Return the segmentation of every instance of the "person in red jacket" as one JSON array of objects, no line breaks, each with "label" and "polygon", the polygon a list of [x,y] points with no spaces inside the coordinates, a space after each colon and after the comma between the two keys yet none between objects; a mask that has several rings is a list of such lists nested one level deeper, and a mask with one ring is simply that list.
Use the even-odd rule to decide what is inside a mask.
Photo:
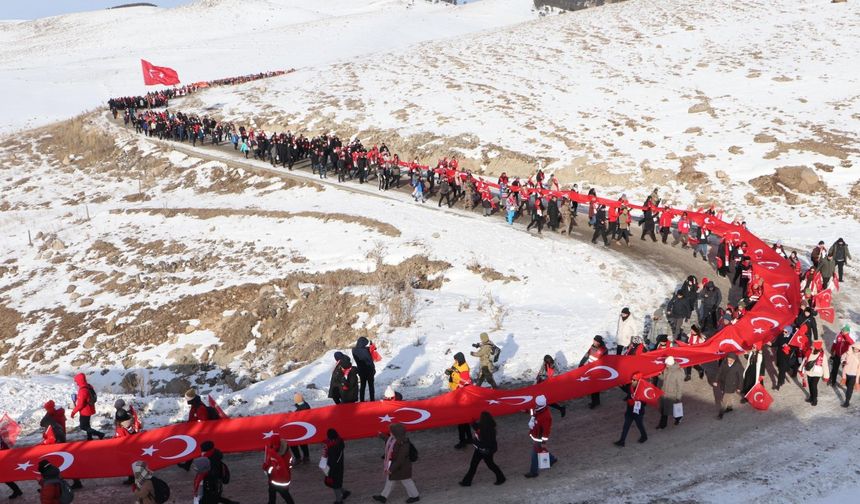
[{"label": "person in red jacket", "polygon": [[667,239],[671,231],[673,216],[668,206],[666,206],[659,216],[659,231],[661,235],[661,240],[663,244],[667,244]]},{"label": "person in red jacket", "polygon": [[40,504],[61,504],[61,481],[60,470],[55,466],[44,460],[38,463],[38,470],[41,476],[39,482]]},{"label": "person in red jacket", "polygon": [[186,403],[190,406],[189,413],[188,422],[206,421],[211,420],[208,410],[197,393],[195,389],[189,389],[185,394]]},{"label": "person in red jacket", "polygon": [[86,377],[83,373],[78,373],[74,378],[78,388],[74,409],[71,413],[71,418],[74,418],[76,414],[80,413],[80,417],[79,422],[80,430],[86,433],[88,441],[93,439],[94,435],[101,439],[105,438],[105,434],[91,427],[91,418],[96,412],[95,406],[96,400],[96,395],[92,386],[88,384]]},{"label": "person in red jacket", "polygon": [[[581,360],[578,366],[583,366],[595,362],[599,360],[608,353],[606,345],[602,336],[600,335],[596,335],[593,340],[592,344]],[[591,400],[588,408],[593,409],[600,405],[600,392],[591,393]]]},{"label": "person in red jacket", "polygon": [[836,387],[838,382],[839,368],[843,357],[855,342],[850,333],[850,326],[846,324],[842,328],[833,343],[830,350],[831,356],[829,381],[831,387]]},{"label": "person in red jacket", "polygon": [[690,222],[688,216],[685,211],[678,223],[679,238],[683,248],[688,248],[690,228]]},{"label": "person in red jacket", "polygon": [[[530,471],[524,475],[527,478],[533,478],[538,476],[538,454],[544,452],[548,452],[546,445],[549,439],[552,425],[552,417],[547,406],[547,400],[544,395],[540,395],[535,398],[535,406],[531,412],[531,417],[529,423],[530,430],[529,435],[533,444]],[[550,465],[554,465],[557,461],[556,457],[550,452]]]},{"label": "person in red jacket", "polygon": [[269,439],[269,444],[266,446],[264,454],[265,459],[262,467],[268,478],[268,504],[275,504],[279,494],[287,504],[295,504],[289,492],[289,486],[291,482],[291,475],[292,459],[287,441],[282,439],[277,435]]}]

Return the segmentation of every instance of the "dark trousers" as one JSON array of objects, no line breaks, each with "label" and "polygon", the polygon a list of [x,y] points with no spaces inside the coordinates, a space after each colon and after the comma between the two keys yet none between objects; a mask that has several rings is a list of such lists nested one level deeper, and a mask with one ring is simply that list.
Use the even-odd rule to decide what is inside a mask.
[{"label": "dark trousers", "polygon": [[365,402],[365,391],[368,386],[369,388],[369,393],[370,401],[375,401],[374,374],[364,374],[366,375],[359,374],[360,382],[359,396],[361,402]]},{"label": "dark trousers", "polygon": [[671,231],[671,227],[662,227],[660,228],[661,240],[663,244],[667,244],[667,239]]},{"label": "dark trousers", "polygon": [[777,389],[783,386],[786,378],[786,374],[789,370],[791,366],[791,358],[790,354],[786,355],[781,349],[777,349],[777,364],[778,372]]},{"label": "dark trousers", "polygon": [[453,202],[451,197],[451,193],[449,192],[447,193],[442,193],[440,194],[440,198],[437,206],[440,207],[443,201],[444,200],[449,208],[452,207]]},{"label": "dark trousers", "polygon": [[644,414],[644,410],[637,414],[636,414],[631,411],[626,411],[624,421],[620,442],[625,442],[628,433],[633,422],[635,422],[640,434],[640,439],[647,439],[647,434],[646,434],[643,422]]},{"label": "dark trousers", "polygon": [[496,464],[493,459],[493,454],[491,453],[482,454],[479,450],[475,449],[472,457],[468,471],[462,480],[464,483],[471,484],[477,470],[478,466],[481,461],[484,461],[486,465],[494,474],[497,482],[505,480],[505,477],[500,468]]},{"label": "dark trousers", "polygon": [[[20,494],[22,493],[20,489],[16,483],[14,482],[7,482],[9,483],[5,483],[9,489],[14,493],[12,494]],[[490,462],[492,462],[492,456],[490,456]]]},{"label": "dark trousers", "polygon": [[[293,454],[293,458],[297,461],[303,459],[309,460],[309,449],[308,445],[291,445],[290,448]],[[299,455],[301,450],[301,456]]]},{"label": "dark trousers", "polygon": [[830,360],[830,374],[829,378],[831,386],[836,387],[839,373],[839,369],[841,362],[840,357],[833,355]]},{"label": "dark trousers", "polygon": [[497,389],[497,385],[495,381],[492,373],[487,366],[482,366],[479,375],[476,381],[476,385],[481,386],[485,380],[490,384],[493,389]]},{"label": "dark trousers", "polygon": [[641,239],[644,240],[646,236],[650,236],[653,242],[656,242],[657,240],[655,233],[654,227],[652,226],[644,226],[642,232]]},{"label": "dark trousers", "polygon": [[596,243],[598,237],[602,237],[605,246],[609,245],[608,235],[607,230],[599,225],[595,225],[595,229],[594,233],[592,237],[592,243]]},{"label": "dark trousers", "polygon": [[836,261],[836,265],[838,278],[840,283],[843,281],[843,270],[845,265],[845,261]]},{"label": "dark trousers", "polygon": [[86,432],[87,436],[87,440],[92,440],[94,436],[100,438],[104,438],[105,435],[101,432],[96,430],[91,427],[90,416],[81,415],[79,419],[79,425],[81,431]]},{"label": "dark trousers", "polygon": [[294,501],[290,495],[288,486],[275,486],[270,483],[268,487],[268,504],[275,504],[278,496],[280,495],[283,499],[285,503],[290,504],[294,504]]},{"label": "dark trousers", "polygon": [[818,389],[818,384],[820,380],[820,377],[808,377],[808,382],[810,395],[809,402],[813,405],[817,405]]},{"label": "dark trousers", "polygon": [[600,393],[598,392],[596,393],[592,393],[590,397],[591,401],[590,403],[592,406],[596,406],[600,404]]},{"label": "dark trousers", "polygon": [[616,348],[616,355],[622,355],[623,352],[625,348],[623,345],[617,345]]},{"label": "dark trousers", "polygon": [[471,443],[473,439],[472,437],[470,424],[466,423],[467,424],[458,424],[458,434],[459,442],[464,444]]},{"label": "dark trousers", "polygon": [[850,403],[850,400],[853,394],[856,382],[857,376],[847,375],[846,380],[846,385],[845,402],[846,404]]}]

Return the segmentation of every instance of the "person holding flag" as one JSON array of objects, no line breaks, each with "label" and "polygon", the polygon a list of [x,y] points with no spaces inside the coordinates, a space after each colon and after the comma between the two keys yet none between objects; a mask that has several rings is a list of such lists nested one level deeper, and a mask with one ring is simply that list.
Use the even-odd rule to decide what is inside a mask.
[{"label": "person holding flag", "polygon": [[805,401],[816,407],[818,396],[818,384],[823,376],[825,383],[829,381],[830,374],[826,352],[823,346],[823,340],[817,340],[813,342],[811,353],[803,361],[802,366],[805,371],[808,378],[809,392],[809,397]]},{"label": "person holding flag", "polygon": [[765,366],[764,361],[765,354],[761,350],[763,345],[757,341],[747,355],[747,363],[744,372],[741,403],[748,403],[746,396],[755,385],[764,381]]},{"label": "person holding flag", "polygon": [[778,373],[777,382],[772,389],[778,391],[784,385],[787,373],[790,369],[794,351],[794,347],[790,344],[792,340],[793,327],[787,324],[784,328],[782,333],[775,338],[771,345],[775,352]]},{"label": "person holding flag", "polygon": [[644,380],[641,372],[635,372],[632,376],[632,380],[628,389],[626,400],[627,406],[625,413],[624,422],[620,439],[613,444],[619,447],[624,447],[627,435],[631,426],[631,424],[635,422],[640,434],[639,443],[643,443],[647,441],[648,437],[643,424],[645,403],[646,397],[649,401],[659,400],[662,390],[659,395],[653,391],[660,391],[656,387]]},{"label": "person holding flag", "polygon": [[[15,445],[20,431],[20,426],[6,414],[0,421],[0,451],[10,449]],[[14,482],[6,480],[5,485],[13,492],[8,497],[9,500],[15,499],[23,495],[23,493],[18,485]]]},{"label": "person holding flag", "polygon": [[831,355],[830,370],[830,374],[829,378],[831,387],[836,388],[840,365],[844,356],[855,342],[850,333],[850,326],[846,324],[842,328],[831,347],[830,351]]}]

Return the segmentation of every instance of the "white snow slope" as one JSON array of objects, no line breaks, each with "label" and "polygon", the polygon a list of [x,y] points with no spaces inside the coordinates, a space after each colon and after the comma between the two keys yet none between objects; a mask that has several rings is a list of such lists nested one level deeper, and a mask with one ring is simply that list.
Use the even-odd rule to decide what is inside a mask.
[{"label": "white snow slope", "polygon": [[139,59],[176,69],[184,83],[228,77],[269,70],[299,68],[350,60],[369,53],[417,44],[428,40],[447,39],[536,17],[531,0],[486,0],[458,7],[419,1],[409,8],[410,0],[258,0],[228,1],[200,0],[190,5],[171,9],[140,7],[88,12],[21,22],[0,23],[0,133],[41,125],[101,105],[110,97],[141,93],[151,89],[143,87]]}]

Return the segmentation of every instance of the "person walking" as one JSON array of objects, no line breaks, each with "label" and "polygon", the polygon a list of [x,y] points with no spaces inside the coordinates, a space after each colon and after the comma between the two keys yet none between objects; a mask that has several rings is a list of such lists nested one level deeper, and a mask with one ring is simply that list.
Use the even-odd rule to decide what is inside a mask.
[{"label": "person walking", "polygon": [[335,404],[340,404],[342,400],[341,395],[342,387],[344,383],[344,378],[342,366],[342,361],[345,356],[342,352],[336,351],[334,354],[334,358],[336,362],[335,367],[333,368],[330,380],[330,384],[328,394],[328,398],[332,399]]},{"label": "person walking", "polygon": [[498,354],[496,345],[490,340],[487,332],[480,333],[480,343],[472,345],[478,350],[469,353],[471,356],[479,358],[479,363],[480,371],[475,384],[480,387],[484,381],[487,381],[493,389],[498,388],[493,376],[493,372],[495,368],[494,357]]},{"label": "person walking", "polygon": [[607,219],[606,210],[604,205],[599,205],[596,212],[593,217],[593,222],[594,232],[591,240],[592,244],[597,244],[597,237],[601,237],[604,243],[604,246],[609,247],[609,243],[607,225]]},{"label": "person walking", "polygon": [[420,495],[412,478],[412,467],[413,461],[410,453],[413,449],[404,425],[400,423],[392,423],[389,428],[390,433],[386,443],[383,470],[387,480],[381,493],[373,496],[374,501],[386,503],[396,481],[400,481],[408,495],[407,504],[420,501]]},{"label": "person walking", "polygon": [[619,440],[614,443],[617,447],[624,447],[631,425],[635,422],[640,434],[639,443],[643,443],[647,441],[648,437],[644,427],[644,417],[645,403],[634,399],[633,395],[642,377],[642,372],[635,372],[632,376],[632,381],[628,386],[625,400],[627,404],[621,436]]},{"label": "person walking", "polygon": [[289,491],[289,486],[291,482],[291,475],[292,459],[287,441],[283,439],[277,434],[270,439],[264,451],[264,461],[262,467],[267,476],[268,482],[268,504],[276,504],[278,495],[283,499],[286,504],[295,504]]},{"label": "person walking", "polygon": [[341,360],[340,366],[343,376],[340,395],[342,403],[353,403],[358,402],[359,396],[358,370],[353,366],[349,357],[344,356]]},{"label": "person walking", "polygon": [[144,461],[136,461],[131,464],[133,479],[132,492],[137,500],[137,504],[158,504],[155,486],[153,479],[154,475],[147,465]]},{"label": "person walking", "polygon": [[345,467],[345,460],[344,456],[345,448],[345,444],[335,429],[329,428],[326,435],[326,440],[324,448],[324,455],[328,469],[326,482],[330,485],[333,490],[336,499],[335,504],[341,504],[352,493],[344,488],[343,483]]},{"label": "person walking", "polygon": [[61,477],[60,469],[45,460],[43,460],[38,463],[37,469],[42,478],[38,481],[39,487],[38,491],[40,495],[39,503],[43,504],[62,504],[61,498],[63,490],[64,483]]},{"label": "person walking", "polygon": [[[530,437],[532,441],[531,463],[529,472],[525,474],[525,478],[533,478],[538,476],[539,464],[538,458],[540,453],[548,452],[547,445],[551,431],[552,423],[552,417],[547,406],[547,400],[544,395],[540,395],[535,398],[534,408],[530,411],[531,417],[529,421]],[[550,465],[552,466],[557,462],[557,458],[551,453],[549,453]]]},{"label": "person walking", "polygon": [[[592,344],[582,358],[579,364],[580,367],[598,361],[609,352],[603,338],[601,335],[596,335],[593,339]],[[600,392],[593,392],[590,397],[589,409],[593,409],[600,405]]]},{"label": "person walking", "polygon": [[826,256],[821,259],[816,269],[821,274],[822,280],[822,289],[827,289],[830,281],[836,273],[836,263],[834,259],[834,250],[832,249],[827,252]]},{"label": "person walking", "polygon": [[[556,363],[552,356],[548,355],[544,355],[543,362],[536,378],[536,385],[552,378],[557,374]],[[549,407],[559,411],[563,419],[566,415],[566,406],[560,405],[557,403],[552,403]]]},{"label": "person walking", "polygon": [[[454,364],[445,371],[448,381],[449,390],[453,392],[461,388],[472,385],[470,369],[462,352],[457,352],[454,356]],[[462,449],[472,442],[470,424],[458,424],[458,443],[453,447],[456,449]]]},{"label": "person walking", "polygon": [[506,479],[500,468],[496,464],[493,459],[498,449],[496,434],[496,424],[494,419],[489,412],[483,411],[480,416],[479,421],[473,425],[473,444],[475,448],[467,473],[459,483],[460,486],[470,487],[480,462],[484,461],[485,465],[493,472],[496,478],[494,485],[500,485],[504,483]]},{"label": "person walking", "polygon": [[828,255],[832,255],[835,262],[838,280],[841,284],[843,281],[843,275],[844,267],[849,259],[852,259],[848,246],[841,236],[831,247],[828,252]]},{"label": "person walking", "polygon": [[793,327],[788,325],[783,328],[782,333],[775,338],[771,345],[773,350],[776,355],[777,371],[777,383],[773,386],[773,390],[778,390],[785,384],[786,375],[790,369],[794,352],[794,348],[789,344],[793,333]]},{"label": "person walking", "polygon": [[725,413],[733,411],[733,400],[743,385],[743,367],[734,353],[728,353],[718,369],[716,381],[712,384],[721,391],[722,395],[718,417],[721,420]]},{"label": "person walking", "polygon": [[[672,341],[678,339],[679,335],[683,333],[683,324],[690,319],[692,312],[690,300],[686,297],[684,289],[679,289],[667,305],[666,311],[668,320],[672,331],[671,337]],[[695,293],[691,296],[695,299]]]},{"label": "person walking", "polygon": [[828,359],[823,344],[823,340],[815,340],[812,344],[812,351],[803,361],[802,366],[806,373],[809,389],[809,397],[805,401],[816,407],[818,400],[818,384],[823,376],[825,383],[829,381],[830,372],[828,366]]},{"label": "person walking", "polygon": [[353,358],[357,366],[358,377],[360,381],[359,396],[360,402],[365,402],[366,390],[369,387],[369,401],[375,401],[375,396],[374,379],[376,372],[375,365],[370,348],[371,342],[364,336],[358,338],[356,345],[352,350]]},{"label": "person walking", "polygon": [[830,386],[836,387],[838,379],[840,365],[845,354],[855,342],[850,333],[850,326],[846,324],[842,328],[832,344],[830,351],[831,355],[830,368]]},{"label": "person walking", "polygon": [[104,440],[105,434],[91,427],[91,418],[96,412],[95,406],[97,401],[97,396],[92,386],[87,381],[86,377],[83,373],[79,373],[73,378],[78,387],[78,391],[75,397],[75,406],[71,413],[71,418],[74,418],[76,414],[80,413],[79,424],[80,430],[86,433],[87,441],[92,440],[94,436]]},{"label": "person walking", "polygon": [[[310,461],[309,452],[309,448],[307,444],[300,445],[294,445],[290,446],[293,458],[296,462],[307,463]],[[302,393],[296,393],[294,396],[294,412],[302,411],[311,409],[311,407],[304,399]]]},{"label": "person walking", "polygon": [[744,372],[743,384],[741,392],[741,398],[740,402],[743,404],[748,402],[746,398],[747,393],[758,383],[763,383],[766,366],[764,360],[765,354],[762,350],[762,343],[758,342],[753,344],[753,346],[747,356],[747,363]]},{"label": "person walking", "polygon": [[685,379],[684,371],[677,364],[673,356],[668,356],[664,358],[665,368],[658,378],[660,386],[664,393],[660,400],[660,406],[661,414],[659,423],[657,427],[658,430],[665,429],[667,425],[669,415],[672,415],[674,419],[674,425],[679,425],[683,417],[683,406],[682,402],[683,394],[683,383]]},{"label": "person walking", "polygon": [[626,347],[630,345],[631,340],[636,331],[635,323],[631,316],[631,313],[628,307],[624,307],[621,311],[617,322],[616,335],[616,355],[621,355]]},{"label": "person walking", "polygon": [[850,405],[850,401],[856,384],[858,375],[860,375],[860,341],[853,344],[847,352],[843,355],[842,362],[842,368],[843,378],[846,388],[845,395],[845,399],[841,406],[846,408]]}]

